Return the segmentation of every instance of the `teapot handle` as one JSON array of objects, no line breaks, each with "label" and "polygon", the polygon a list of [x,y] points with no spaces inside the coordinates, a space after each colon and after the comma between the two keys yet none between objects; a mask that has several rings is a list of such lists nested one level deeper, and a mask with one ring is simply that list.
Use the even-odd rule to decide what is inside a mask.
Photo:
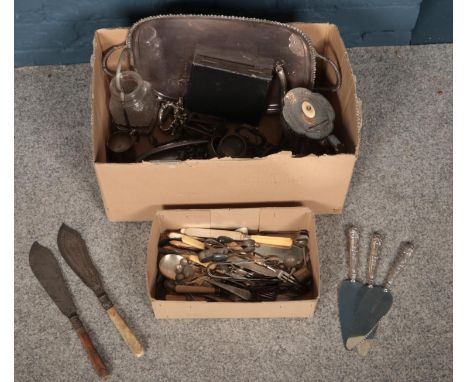
[{"label": "teapot handle", "polygon": [[330,59],[326,57],[321,55],[317,52],[316,53],[316,57],[322,59],[326,63],[330,65],[335,73],[335,76],[336,80],[334,86],[330,87],[323,87],[321,88],[315,87],[311,90],[316,91],[329,91],[334,92],[338,91],[341,86],[342,82],[341,74],[337,65],[337,64]]}]

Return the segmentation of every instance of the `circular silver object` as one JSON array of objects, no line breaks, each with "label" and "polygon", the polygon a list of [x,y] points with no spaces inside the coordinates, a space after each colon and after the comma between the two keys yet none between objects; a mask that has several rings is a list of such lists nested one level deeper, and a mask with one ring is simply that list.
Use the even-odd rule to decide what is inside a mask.
[{"label": "circular silver object", "polygon": [[115,153],[123,153],[131,149],[134,144],[136,140],[135,137],[125,132],[118,131],[111,134],[107,142],[108,149]]},{"label": "circular silver object", "polygon": [[319,93],[314,93],[305,88],[294,88],[287,92],[284,98],[284,105],[282,111],[282,116],[283,122],[286,126],[297,134],[305,136],[311,139],[319,140],[324,138],[332,133],[335,114],[333,108],[327,99]]},{"label": "circular silver object", "polygon": [[169,279],[174,280],[176,279],[176,269],[177,265],[180,265],[180,261],[184,258],[180,255],[174,254],[168,254],[163,256],[160,260],[159,265],[159,269],[162,274]]}]

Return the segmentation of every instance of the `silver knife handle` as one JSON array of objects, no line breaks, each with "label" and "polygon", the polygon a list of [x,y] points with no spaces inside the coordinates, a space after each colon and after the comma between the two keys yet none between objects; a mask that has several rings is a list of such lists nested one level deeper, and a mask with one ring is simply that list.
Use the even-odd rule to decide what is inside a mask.
[{"label": "silver knife handle", "polygon": [[401,272],[405,266],[408,260],[412,255],[414,251],[414,245],[410,242],[403,242],[400,247],[398,254],[394,262],[391,266],[384,282],[384,288],[389,290],[392,285],[397,274]]},{"label": "silver knife handle", "polygon": [[382,236],[378,233],[374,232],[371,237],[370,250],[368,259],[367,270],[367,284],[373,287],[375,279],[375,275],[380,254],[380,250],[383,242]]},{"label": "silver knife handle", "polygon": [[358,257],[359,247],[359,240],[360,236],[359,231],[356,227],[352,226],[347,229],[348,247],[349,264],[348,271],[348,277],[351,281],[355,281],[357,274]]}]

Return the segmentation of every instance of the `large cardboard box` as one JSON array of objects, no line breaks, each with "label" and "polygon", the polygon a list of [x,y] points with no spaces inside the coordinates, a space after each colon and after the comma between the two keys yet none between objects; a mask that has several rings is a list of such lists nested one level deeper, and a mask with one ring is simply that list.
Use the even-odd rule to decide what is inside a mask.
[{"label": "large cardboard box", "polygon": [[[314,24],[294,23],[311,38],[317,51],[337,62],[342,74],[342,87],[337,93],[324,93],[333,105],[336,113],[335,128],[334,132],[345,145],[348,153],[331,156],[310,156],[294,159],[289,152],[282,152],[262,158],[248,159],[221,158],[223,159],[133,163],[125,164],[106,163],[105,143],[109,134],[110,118],[107,105],[109,100],[109,79],[101,69],[103,53],[112,46],[126,41],[127,29],[101,29],[96,32],[92,60],[91,117],[94,165],[107,216],[110,221],[134,221],[151,220],[158,209],[188,206],[247,206],[297,204],[307,205],[317,213],[339,213],[342,209],[359,149],[361,121],[361,104],[356,94],[356,83],[345,47],[336,26],[331,24]],[[317,79],[320,84],[335,82],[333,70],[317,61]]]},{"label": "large cardboard box", "polygon": [[[173,318],[249,318],[272,317],[309,317],[313,315],[320,293],[320,271],[314,214],[307,207],[284,207],[278,208],[204,209],[170,210],[158,211],[154,217],[148,245],[147,260],[147,290],[156,319]],[[158,254],[158,242],[161,233],[167,230],[176,230],[188,227],[217,228],[232,229],[245,226],[251,231],[292,231],[307,230],[309,234],[309,254],[312,268],[313,288],[311,293],[302,300],[290,301],[258,302],[216,302],[194,301],[169,301],[156,299],[156,281],[158,274],[157,264]]]}]

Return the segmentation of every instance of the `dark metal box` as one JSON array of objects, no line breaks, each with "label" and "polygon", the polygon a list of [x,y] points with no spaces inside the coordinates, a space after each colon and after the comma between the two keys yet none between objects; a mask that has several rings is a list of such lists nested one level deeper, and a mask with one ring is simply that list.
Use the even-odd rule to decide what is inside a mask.
[{"label": "dark metal box", "polygon": [[195,53],[191,69],[190,79],[185,100],[185,105],[190,111],[214,115],[225,118],[231,121],[257,124],[262,114],[266,111],[267,103],[267,97],[273,74],[273,60],[241,53],[228,53],[206,48],[198,48]]}]

